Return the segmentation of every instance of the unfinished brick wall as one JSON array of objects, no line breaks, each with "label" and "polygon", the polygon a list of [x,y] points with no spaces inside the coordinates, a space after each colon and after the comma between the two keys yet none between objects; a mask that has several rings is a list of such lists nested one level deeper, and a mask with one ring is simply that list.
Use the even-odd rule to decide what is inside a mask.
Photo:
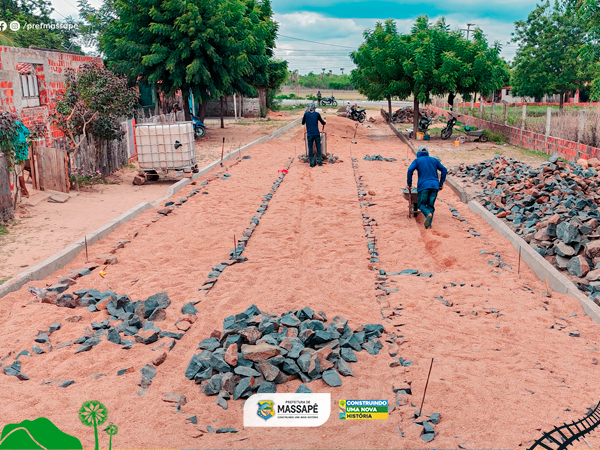
[{"label": "unfinished brick wall", "polygon": [[[509,143],[518,146],[533,150],[540,151],[550,155],[556,154],[568,161],[574,161],[580,158],[588,159],[593,157],[597,158],[600,157],[600,148],[590,146],[563,139],[547,136],[542,134],[488,121],[465,115],[461,115],[460,121],[468,126],[474,126],[480,129],[487,129],[493,132],[500,132],[507,137]],[[440,114],[448,116],[449,111],[443,109],[435,106],[430,105],[426,107]]]},{"label": "unfinished brick wall", "polygon": [[[64,91],[65,71],[69,68],[76,69],[84,63],[93,62],[102,63],[101,59],[97,58],[55,51],[36,50],[27,48],[9,47],[0,46],[0,111],[8,111],[16,113],[20,116],[25,126],[29,127],[36,122],[45,122],[48,130],[46,140],[47,145],[51,146],[55,138],[63,137],[63,133],[49,122],[49,116],[58,95]],[[15,66],[21,62],[30,63],[34,67],[39,83],[39,96],[40,106],[29,107],[22,97],[20,75]]]}]

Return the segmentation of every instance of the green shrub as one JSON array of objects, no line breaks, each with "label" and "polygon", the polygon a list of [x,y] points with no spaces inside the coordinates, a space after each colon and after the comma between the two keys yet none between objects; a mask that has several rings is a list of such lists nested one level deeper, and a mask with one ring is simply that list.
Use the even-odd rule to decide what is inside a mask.
[{"label": "green shrub", "polygon": [[490,131],[491,130],[484,130],[484,133],[487,137],[489,141],[500,143],[504,143],[508,141],[506,137],[503,133],[499,132],[495,133]]}]

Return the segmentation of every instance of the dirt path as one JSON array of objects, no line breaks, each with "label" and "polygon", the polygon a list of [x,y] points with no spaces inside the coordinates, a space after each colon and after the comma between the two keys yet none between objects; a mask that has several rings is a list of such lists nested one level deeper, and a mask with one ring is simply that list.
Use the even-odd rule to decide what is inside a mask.
[{"label": "dirt path", "polygon": [[[89,352],[74,354],[76,346],[57,349],[60,343],[79,338],[90,321],[102,321],[106,314],[36,303],[25,288],[0,300],[0,356],[30,348],[39,330],[59,321],[63,328],[51,335],[52,353],[19,358],[29,382],[0,374],[0,399],[6,424],[45,415],[64,431],[80,438],[87,449],[93,445],[93,433],[81,425],[76,414],[82,402],[94,398],[108,405],[109,419],[120,427],[114,443],[117,448],[444,448],[510,448],[529,446],[543,431],[582,416],[600,397],[597,375],[599,325],[584,316],[578,301],[562,295],[542,296],[543,284],[523,265],[518,277],[515,249],[446,189],[441,192],[432,230],[424,230],[421,218],[407,218],[407,204],[398,192],[406,180],[406,149],[386,126],[359,127],[356,145],[350,143],[355,128],[345,118],[328,118],[328,149],[344,162],[311,169],[296,158],[243,253],[248,261],[228,267],[208,296],[198,291],[213,266],[227,259],[235,236],[240,237],[283,167],[301,144],[302,129],[296,128],[276,140],[250,149],[249,158],[226,170],[230,178],[214,180],[170,215],[151,223],[156,210],[144,213],[92,247],[91,255],[107,252],[119,239],[128,238],[133,241],[117,253],[118,265],[108,267],[105,279],[93,273],[80,279],[73,288],[111,289],[136,301],[165,290],[173,301],[160,328],[173,331],[183,305],[199,299],[197,321],[168,354],[146,395],[138,396],[141,368],[162,353],[138,343],[129,351],[104,340]],[[348,318],[352,328],[365,323],[383,323],[387,331],[399,335],[399,356],[414,363],[409,367],[390,367],[387,342],[378,356],[358,353],[359,362],[352,365],[357,377],[343,377],[343,386],[331,389],[321,379],[308,384],[314,392],[331,392],[332,414],[325,425],[317,429],[243,429],[242,401],[230,401],[226,412],[183,374],[198,344],[229,315],[239,313],[252,304],[275,314],[306,306]],[[394,386],[411,380],[413,393],[392,412],[388,421],[340,421],[335,413],[339,399],[386,399],[395,404]],[[389,308],[376,300],[377,271],[372,271],[361,213],[376,219],[374,230],[379,258],[376,268],[392,274],[408,268],[433,273],[433,277],[389,276]],[[434,442],[423,443],[411,416],[421,400],[431,358],[435,359],[423,412],[442,414]],[[162,398],[167,391],[185,394],[187,402],[179,415]],[[34,286],[50,284],[85,262],[82,254],[67,267]],[[358,172],[371,206],[360,206],[352,156]],[[207,434],[205,426],[237,428],[238,434]],[[366,153],[398,158],[395,162],[363,161]],[[54,379],[73,379],[76,383],[65,388],[41,384]],[[482,251],[497,253],[513,269],[490,266],[495,257]],[[278,392],[294,392],[300,381],[278,386]],[[447,205],[452,204],[469,223],[454,219]],[[173,200],[183,198],[199,185],[185,187]],[[600,437],[595,435],[585,438],[594,447],[600,446]],[[65,321],[73,313],[84,317],[79,323]],[[568,325],[564,330],[550,329],[558,320]],[[117,371],[133,366],[134,372],[117,377]],[[197,427],[185,421],[193,414],[199,419]],[[401,315],[389,316],[394,307]],[[581,337],[569,336],[576,329]]]}]

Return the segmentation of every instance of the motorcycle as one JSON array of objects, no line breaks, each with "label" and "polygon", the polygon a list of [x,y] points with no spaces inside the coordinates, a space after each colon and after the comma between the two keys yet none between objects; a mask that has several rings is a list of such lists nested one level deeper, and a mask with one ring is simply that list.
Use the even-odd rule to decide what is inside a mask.
[{"label": "motorcycle", "polygon": [[321,101],[321,105],[326,105],[337,106],[338,104],[333,95],[330,97],[322,98]]},{"label": "motorcycle", "polygon": [[453,132],[453,127],[455,126],[457,122],[457,118],[455,117],[451,117],[447,122],[446,127],[444,127],[441,131],[441,139],[446,140],[450,138]]},{"label": "motorcycle", "polygon": [[363,107],[363,109],[351,109],[349,114],[349,118],[360,123],[364,123],[366,119],[366,111]]},{"label": "motorcycle", "polygon": [[193,122],[194,135],[196,138],[200,138],[204,136],[206,132],[205,127],[205,126],[200,119],[195,116],[192,111],[190,111],[192,120]]}]

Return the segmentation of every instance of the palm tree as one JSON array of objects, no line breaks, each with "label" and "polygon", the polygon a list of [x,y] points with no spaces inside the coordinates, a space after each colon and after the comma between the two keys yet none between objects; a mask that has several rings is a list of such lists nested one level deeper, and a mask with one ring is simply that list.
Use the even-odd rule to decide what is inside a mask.
[{"label": "palm tree", "polygon": [[112,436],[117,434],[118,432],[118,427],[115,425],[111,423],[112,424],[109,424],[105,430],[108,435],[109,433],[110,438],[109,445],[109,450],[112,450]]},{"label": "palm tree", "polygon": [[99,450],[98,435],[97,427],[105,423],[107,419],[108,412],[105,406],[97,400],[93,400],[91,401],[85,401],[79,411],[79,418],[83,425],[88,426],[93,426],[95,433],[95,450]]},{"label": "palm tree", "polygon": [[324,77],[324,75],[326,68],[322,68],[322,74],[321,79],[325,78]]},{"label": "palm tree", "polygon": [[340,68],[342,76],[344,73],[344,68]]}]

